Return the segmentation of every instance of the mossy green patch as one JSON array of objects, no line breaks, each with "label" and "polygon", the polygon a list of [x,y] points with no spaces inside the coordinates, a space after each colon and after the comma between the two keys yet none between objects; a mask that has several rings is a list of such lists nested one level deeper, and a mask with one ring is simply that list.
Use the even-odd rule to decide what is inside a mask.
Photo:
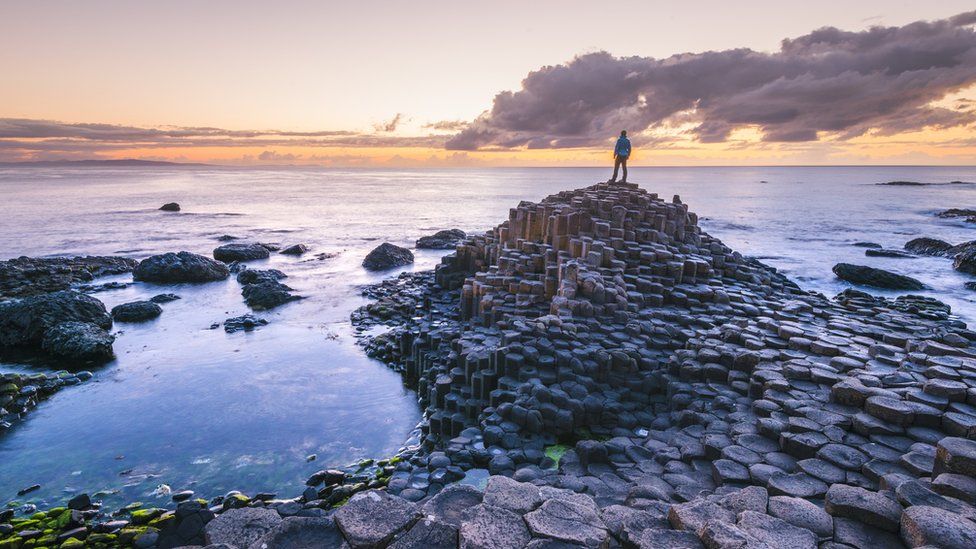
[{"label": "mossy green patch", "polygon": [[75,538],[69,538],[63,542],[60,546],[61,549],[80,548],[85,546],[84,542]]},{"label": "mossy green patch", "polygon": [[16,536],[13,536],[0,540],[0,549],[20,549],[23,545],[24,541],[22,537]]},{"label": "mossy green patch", "polygon": [[558,467],[559,461],[563,456],[569,449],[568,445],[558,444],[557,444],[546,447],[544,450],[545,455],[551,459],[555,462],[554,468]]},{"label": "mossy green patch", "polygon": [[140,509],[132,511],[130,515],[133,524],[141,525],[146,524],[153,519],[161,515],[164,511],[163,509],[151,508],[149,509]]}]

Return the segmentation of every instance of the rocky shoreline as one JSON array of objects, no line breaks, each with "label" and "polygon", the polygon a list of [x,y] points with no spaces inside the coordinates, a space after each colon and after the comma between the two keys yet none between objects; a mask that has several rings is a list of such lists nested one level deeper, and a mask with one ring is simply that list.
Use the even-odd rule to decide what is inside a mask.
[{"label": "rocky shoreline", "polygon": [[434,272],[406,274],[363,290],[374,301],[351,315],[367,353],[395,367],[417,391],[424,414],[419,441],[390,460],[316,473],[298,498],[232,493],[210,501],[185,498],[173,510],[131,509],[109,516],[88,500],[28,517],[0,516],[0,549],[49,546],[389,547],[822,547],[973,547],[976,537],[976,336],[937,301],[916,296],[883,299],[852,290],[833,298],[804,291],[771,268],[743,257],[699,229],[696,216],[677,197],[668,202],[628,184],[600,184],[513,207],[507,221],[485,234],[465,238]]}]

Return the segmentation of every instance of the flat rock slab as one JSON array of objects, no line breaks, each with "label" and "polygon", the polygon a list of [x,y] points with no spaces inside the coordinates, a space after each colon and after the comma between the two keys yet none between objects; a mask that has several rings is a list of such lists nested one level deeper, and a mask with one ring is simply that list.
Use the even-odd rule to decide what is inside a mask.
[{"label": "flat rock slab", "polygon": [[704,546],[696,534],[691,532],[685,531],[666,529],[649,529],[644,531],[641,537],[639,545],[640,549],[704,549]]},{"label": "flat rock slab", "polygon": [[525,515],[525,521],[532,533],[536,536],[549,538],[590,547],[601,547],[606,541],[608,537],[608,531],[597,513],[589,507],[568,501],[552,499],[545,502],[539,509]]},{"label": "flat rock slab", "polygon": [[226,511],[219,515],[207,524],[205,531],[206,540],[208,544],[225,544],[243,548],[249,547],[271,531],[283,521],[275,510],[258,508],[240,508]]},{"label": "flat rock slab", "polygon": [[506,549],[514,547],[524,547],[531,539],[531,535],[521,516],[507,509],[484,504],[472,508],[465,514],[459,533],[460,545],[461,549]]},{"label": "flat rock slab", "polygon": [[434,520],[422,519],[416,523],[404,534],[395,539],[389,547],[391,549],[455,549],[458,545],[458,530],[455,526]]},{"label": "flat rock slab", "polygon": [[460,527],[463,515],[466,510],[482,503],[483,493],[472,486],[455,484],[447,487],[425,503],[421,509],[424,516],[443,523]]},{"label": "flat rock slab", "polygon": [[250,545],[247,549],[328,549],[342,547],[345,541],[332,518],[288,517],[280,523],[257,541]]},{"label": "flat rock slab", "polygon": [[833,518],[820,507],[804,499],[786,496],[774,496],[769,499],[768,510],[770,515],[783,520],[795,526],[809,530],[822,538],[827,538],[833,535]]},{"label": "flat rock slab", "polygon": [[817,549],[818,537],[813,531],[793,525],[783,520],[768,515],[764,513],[746,510],[740,514],[737,525],[741,530],[771,547],[797,549]]},{"label": "flat rock slab", "polygon": [[504,476],[495,475],[489,478],[484,494],[483,500],[485,504],[503,508],[522,514],[532,511],[543,502],[538,487],[529,483],[521,483]]},{"label": "flat rock slab", "polygon": [[396,534],[408,528],[421,516],[416,505],[404,499],[391,495],[384,491],[372,490],[355,494],[335,515],[336,522],[349,543],[352,547],[370,549],[385,547]]},{"label": "flat rock slab", "polygon": [[903,507],[897,502],[877,492],[873,492],[860,487],[838,484],[833,484],[827,492],[825,503],[825,510],[834,517],[842,517],[857,520],[866,524],[890,531],[898,531]]}]

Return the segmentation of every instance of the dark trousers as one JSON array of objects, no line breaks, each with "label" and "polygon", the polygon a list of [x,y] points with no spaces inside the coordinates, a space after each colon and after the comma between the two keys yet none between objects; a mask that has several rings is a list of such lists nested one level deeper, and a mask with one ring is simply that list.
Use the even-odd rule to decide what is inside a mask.
[{"label": "dark trousers", "polygon": [[623,177],[621,182],[626,182],[628,173],[627,170],[627,157],[622,157],[618,155],[615,159],[613,174],[611,181],[617,181],[618,171],[621,165],[623,169],[622,173]]}]

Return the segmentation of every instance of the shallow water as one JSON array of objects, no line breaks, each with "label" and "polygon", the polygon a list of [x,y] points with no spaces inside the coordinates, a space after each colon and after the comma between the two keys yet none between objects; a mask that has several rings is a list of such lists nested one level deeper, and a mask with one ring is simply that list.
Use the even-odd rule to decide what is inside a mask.
[{"label": "shallow water", "polygon": [[[0,169],[5,214],[0,217],[0,257],[120,253],[140,259],[154,253],[183,250],[209,254],[222,234],[277,244],[307,243],[313,250],[300,259],[276,255],[251,267],[281,269],[304,299],[261,314],[270,324],[251,333],[227,334],[209,325],[248,312],[235,280],[198,285],[134,284],[125,289],[94,294],[108,307],[165,292],[181,294],[182,300],[164,304],[162,317],[144,324],[117,324],[116,359],[96,370],[94,381],[58,392],[0,440],[0,502],[15,498],[16,490],[38,482],[43,488],[18,501],[50,502],[76,491],[117,490],[108,503],[136,500],[165,503],[151,493],[161,484],[210,496],[234,489],[297,495],[306,476],[318,469],[391,454],[404,442],[419,419],[415,395],[404,389],[397,375],[360,353],[349,325],[348,314],[363,302],[356,287],[396,273],[368,274],[358,266],[363,256],[382,240],[409,246],[418,236],[447,227],[479,232],[499,223],[519,200],[536,200],[559,190],[583,186],[607,176],[604,169],[397,170],[251,170],[222,168],[60,169]],[[853,242],[872,241],[892,248],[923,234],[956,243],[973,239],[973,225],[932,215],[945,207],[976,207],[976,185],[896,187],[874,185],[889,180],[976,181],[976,168],[686,168],[631,169],[632,180],[667,199],[676,193],[701,216],[704,228],[733,248],[778,268],[806,288],[832,295],[849,286],[833,277],[830,268],[839,260],[884,267],[918,278],[934,289],[923,293],[945,300],[966,321],[976,320],[976,302],[962,284],[971,278],[952,271],[950,260],[869,258]],[[422,250],[413,269],[432,268],[441,253]],[[0,371],[44,369],[39,365],[1,363]],[[169,201],[180,202],[184,212],[170,214],[155,209]],[[326,252],[337,256],[319,261],[314,254]],[[307,464],[304,456],[315,453],[319,459]],[[104,279],[130,281],[129,275]]]}]

